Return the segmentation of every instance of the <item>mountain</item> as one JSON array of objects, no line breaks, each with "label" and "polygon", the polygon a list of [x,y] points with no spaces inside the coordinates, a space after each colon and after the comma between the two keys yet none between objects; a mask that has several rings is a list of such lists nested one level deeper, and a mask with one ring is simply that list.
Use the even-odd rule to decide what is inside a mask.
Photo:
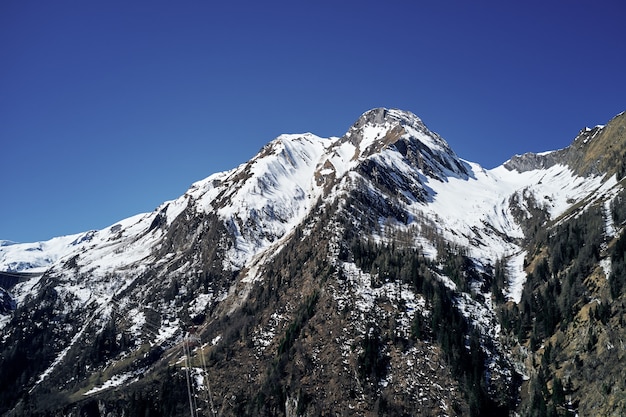
[{"label": "mountain", "polygon": [[518,155],[491,171],[458,157],[447,143],[412,113],[393,109],[374,109],[364,113],[342,137],[322,138],[312,134],[282,135],[267,144],[249,162],[194,183],[182,197],[101,230],[30,244],[1,244],[0,268],[7,277],[0,295],[0,412],[10,416],[259,415],[311,416],[333,414],[354,415],[623,415],[626,408],[624,368],[624,287],[626,282],[624,184],[626,116],[622,113],[603,126],[582,130],[568,148],[548,153]]}]

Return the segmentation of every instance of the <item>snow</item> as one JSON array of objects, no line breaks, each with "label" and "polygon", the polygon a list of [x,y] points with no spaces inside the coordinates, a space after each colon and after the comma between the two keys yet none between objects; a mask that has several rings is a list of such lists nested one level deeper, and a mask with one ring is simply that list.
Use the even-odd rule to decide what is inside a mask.
[{"label": "snow", "polygon": [[146,323],[146,318],[145,314],[143,310],[138,308],[130,309],[129,318],[132,324],[129,328],[130,332],[137,340],[141,334],[142,329]]},{"label": "snow", "polygon": [[[258,156],[248,163],[231,172],[224,182],[231,185],[226,194],[228,198],[227,203],[217,208],[218,215],[223,218],[229,229],[235,236],[235,246],[230,252],[231,268],[239,269],[254,257],[292,229],[306,216],[321,194],[322,189],[316,183],[314,175],[320,159],[332,141],[310,134],[302,135],[282,135],[265,147]],[[201,208],[206,209],[219,204],[216,199],[223,196],[215,193],[214,200],[209,202],[207,198],[202,199]],[[244,183],[238,180],[243,176],[248,177]]]},{"label": "snow", "polygon": [[151,342],[151,346],[156,346],[163,345],[167,341],[173,339],[176,334],[180,332],[181,327],[179,318],[177,318],[170,320],[164,320],[159,328],[155,338]]},{"label": "snow", "polygon": [[125,383],[134,376],[132,373],[124,373],[119,375],[115,375],[107,381],[101,385],[93,388],[82,395],[88,396],[105,390],[119,386]]},{"label": "snow", "polygon": [[611,211],[611,205],[621,189],[620,187],[616,187],[617,183],[617,179],[614,175],[610,180],[605,183],[601,188],[600,195],[597,197],[602,199],[603,195],[606,199],[603,206],[604,210],[605,224],[605,234],[607,238],[612,238],[616,236],[618,232],[618,229],[615,224],[613,218]]},{"label": "snow", "polygon": [[604,205],[605,229],[605,233],[606,237],[610,238],[615,236],[617,231],[612,217],[610,208],[611,200],[607,200]]},{"label": "snow", "polygon": [[213,293],[207,294],[200,294],[190,303],[188,312],[189,311],[190,315],[196,315],[204,312],[207,306],[213,299]]},{"label": "snow", "polygon": [[451,151],[443,139],[439,137],[435,138],[431,132],[426,132],[420,131],[410,126],[404,126],[407,131],[407,135],[411,136],[417,139],[428,147],[432,150],[438,153],[445,154]]},{"label": "snow", "polygon": [[507,266],[508,287],[504,297],[510,299],[516,303],[520,303],[523,290],[523,287],[526,281],[527,276],[524,270],[524,260],[526,256],[526,251],[522,251],[513,255],[508,259]]},{"label": "snow", "polygon": [[612,270],[612,263],[610,257],[600,260],[599,264],[602,268],[606,278],[608,280],[611,274]]},{"label": "snow", "polygon": [[389,298],[397,301],[402,300],[405,310],[399,319],[398,324],[398,329],[407,333],[410,332],[410,327],[415,314],[419,312],[421,315],[425,307],[425,299],[419,296],[409,289],[407,285],[398,285],[397,280],[390,276],[389,282],[383,283],[380,287],[376,288],[371,286],[372,275],[361,270],[353,263],[349,262],[343,262],[341,266],[346,277],[344,284],[349,292],[339,292],[334,295],[340,310],[342,310],[352,302],[362,318],[364,318],[366,314],[374,310],[376,304],[376,300],[382,298]]},{"label": "snow", "polygon": [[78,243],[87,233],[56,237],[47,241],[29,243],[16,243],[0,245],[0,270],[4,271],[21,272],[43,272],[58,259],[67,253],[83,247],[87,242]]},{"label": "snow", "polygon": [[[433,201],[424,211],[434,218],[439,219],[440,223],[448,228],[467,234],[472,227],[480,227],[485,223],[490,224],[501,232],[513,237],[522,237],[521,230],[514,220],[507,204],[507,199],[515,185],[494,173],[485,171],[474,164],[470,164],[475,176],[466,180],[452,177],[445,183],[430,180],[428,184],[433,190]],[[454,240],[458,240],[450,236],[446,236]],[[466,246],[468,242],[461,242]]]},{"label": "snow", "polygon": [[[492,264],[500,258],[508,259],[509,285],[506,296],[519,303],[526,276],[523,267],[524,252],[516,241],[524,237],[523,230],[516,220],[514,210],[521,210],[527,217],[531,217],[531,203],[547,211],[550,219],[557,219],[574,204],[595,195],[599,198],[615,186],[615,180],[603,181],[602,177],[585,178],[576,176],[568,166],[556,165],[550,168],[523,172],[510,171],[502,166],[487,171],[477,164],[465,161],[471,172],[469,177],[449,176],[444,182],[423,176],[425,188],[430,194],[430,201],[424,203],[417,201],[406,207],[414,219],[428,219],[434,221],[437,231],[448,241],[468,249],[468,255],[484,264]],[[376,158],[406,175],[411,175],[411,167],[402,161],[398,154],[390,156],[391,150],[385,150]],[[424,247],[424,255],[436,260],[436,251],[425,238],[416,237],[416,244]],[[512,199],[515,195],[519,206],[514,205]]]},{"label": "snow", "polygon": [[364,126],[362,132],[362,138],[359,143],[359,149],[361,153],[367,149],[374,144],[376,140],[383,138],[385,134],[389,131],[391,126],[388,124],[384,124],[380,125],[376,124],[369,124]]},{"label": "snow", "polygon": [[285,321],[286,317],[282,314],[277,313],[279,312],[274,312],[270,317],[267,324],[261,328],[256,331],[252,338],[257,351],[257,354],[261,354],[268,346],[270,346],[276,335],[276,332],[280,324]]}]

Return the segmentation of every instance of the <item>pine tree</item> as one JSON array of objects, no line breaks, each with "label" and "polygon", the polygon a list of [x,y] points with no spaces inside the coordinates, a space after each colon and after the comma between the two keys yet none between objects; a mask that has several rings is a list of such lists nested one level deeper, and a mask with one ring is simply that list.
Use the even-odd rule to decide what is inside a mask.
[{"label": "pine tree", "polygon": [[553,379],[552,400],[553,404],[560,406],[564,404],[565,402],[565,393],[563,385],[560,379],[556,377]]}]

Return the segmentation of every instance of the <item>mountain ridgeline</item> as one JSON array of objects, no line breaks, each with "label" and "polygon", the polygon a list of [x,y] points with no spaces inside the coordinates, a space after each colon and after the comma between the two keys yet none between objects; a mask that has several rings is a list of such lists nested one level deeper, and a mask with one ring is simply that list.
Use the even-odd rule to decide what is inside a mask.
[{"label": "mountain ridgeline", "polygon": [[375,108],[362,115],[343,137],[321,138],[312,134],[282,135],[264,146],[251,161],[193,184],[182,197],[101,230],[30,244],[1,243],[0,268],[10,278],[0,291],[0,414],[10,416],[369,416],[621,416],[626,414],[626,233],[626,179],[626,116],[623,112],[603,126],[583,129],[568,148],[548,153],[519,155],[490,171],[458,157],[447,143],[411,112]]}]

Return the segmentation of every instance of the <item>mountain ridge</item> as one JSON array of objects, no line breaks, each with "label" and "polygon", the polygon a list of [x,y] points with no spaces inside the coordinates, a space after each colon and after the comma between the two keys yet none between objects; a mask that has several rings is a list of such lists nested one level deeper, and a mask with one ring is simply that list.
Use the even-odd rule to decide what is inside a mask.
[{"label": "mountain ridge", "polygon": [[[4,333],[0,345],[0,390],[8,415],[83,413],[95,406],[99,414],[116,415],[133,408],[135,414],[184,415],[184,376],[188,377],[187,387],[199,397],[208,380],[219,395],[202,407],[209,414],[215,405],[221,415],[318,415],[332,411],[359,415],[406,414],[416,406],[425,415],[475,415],[510,412],[531,413],[543,404],[570,410],[566,403],[531,390],[549,391],[533,363],[545,357],[533,344],[558,335],[575,343],[572,316],[588,311],[592,302],[587,292],[614,304],[610,320],[618,320],[619,276],[604,281],[581,275],[573,281],[578,304],[558,294],[558,325],[537,329],[529,324],[532,314],[542,324],[545,310],[529,301],[544,296],[545,287],[579,261],[575,254],[557,255],[544,231],[566,233],[583,213],[604,227],[585,233],[603,241],[590,241],[584,248],[596,248],[597,272],[614,277],[622,262],[610,255],[619,246],[622,224],[618,205],[624,189],[619,174],[624,141],[623,113],[601,128],[582,131],[568,152],[556,151],[549,164],[543,154],[488,170],[458,157],[445,141],[411,112],[378,108],[364,113],[342,137],[322,138],[309,134],[282,135],[267,144],[248,162],[194,183],[183,196],[101,230],[59,238],[48,259],[29,256],[45,249],[44,243],[0,246],[1,265],[24,270],[37,266],[46,272],[16,286],[0,320]],[[594,397],[579,378],[573,378],[580,401]],[[192,352],[182,353],[194,333],[204,342]],[[26,353],[37,360],[24,366],[20,359]],[[232,385],[233,374],[247,382],[244,386]],[[565,378],[547,364],[541,371]],[[597,153],[607,142],[613,146],[606,155]],[[161,398],[166,391],[175,397],[170,402]],[[446,393],[432,385],[455,387]],[[137,402],[117,389],[129,390]]]},{"label": "mountain ridge", "polygon": [[507,169],[523,171],[553,166],[561,161],[570,165],[575,172],[581,176],[620,173],[623,178],[623,168],[619,166],[611,167],[611,161],[623,161],[625,152],[626,136],[626,117],[624,111],[614,117],[605,125],[598,125],[593,128],[583,128],[569,146],[563,149],[540,153],[528,153],[515,156],[503,164]]}]

